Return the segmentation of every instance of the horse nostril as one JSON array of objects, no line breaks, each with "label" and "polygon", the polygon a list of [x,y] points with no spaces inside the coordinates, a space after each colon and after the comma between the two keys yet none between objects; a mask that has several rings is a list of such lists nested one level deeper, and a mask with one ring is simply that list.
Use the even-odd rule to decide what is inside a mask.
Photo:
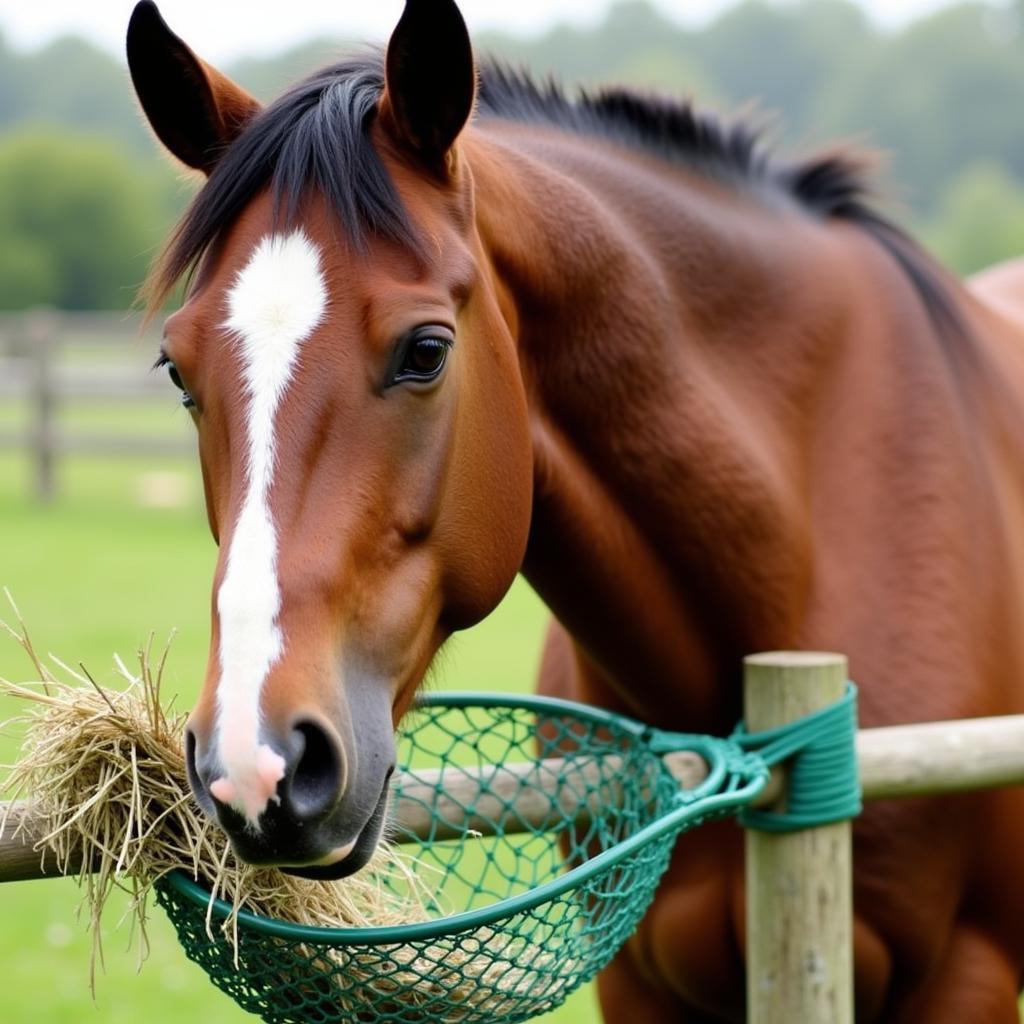
[{"label": "horse nostril", "polygon": [[309,819],[320,815],[329,810],[337,801],[342,785],[342,754],[334,738],[319,725],[311,721],[301,721],[293,727],[302,739],[302,751],[291,774],[288,786],[288,799],[293,811],[302,819]]},{"label": "horse nostril", "polygon": [[187,728],[185,736],[185,757],[187,778],[193,794],[200,805],[208,809],[212,808],[212,801],[206,784],[199,769],[198,762],[198,742],[195,733],[191,728]]}]

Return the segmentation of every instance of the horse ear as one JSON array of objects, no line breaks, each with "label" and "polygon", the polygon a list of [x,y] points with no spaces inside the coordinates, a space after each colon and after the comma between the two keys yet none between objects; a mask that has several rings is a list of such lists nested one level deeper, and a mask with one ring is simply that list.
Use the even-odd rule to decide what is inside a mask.
[{"label": "horse ear", "polygon": [[152,0],[143,0],[134,8],[127,31],[127,57],[133,84],[146,117],[157,136],[170,152],[184,163],[209,175],[226,148],[261,106],[250,94],[195,55],[191,49],[169,29]]},{"label": "horse ear", "polygon": [[381,102],[381,120],[397,142],[435,170],[444,171],[448,154],[472,111],[476,83],[473,56],[468,31],[454,0],[406,0],[404,12],[389,41],[386,60],[386,86]]}]

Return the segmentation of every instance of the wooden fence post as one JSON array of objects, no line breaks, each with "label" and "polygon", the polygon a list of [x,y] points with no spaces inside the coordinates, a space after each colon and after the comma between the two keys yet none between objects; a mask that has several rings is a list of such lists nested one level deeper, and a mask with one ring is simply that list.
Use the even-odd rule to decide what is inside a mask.
[{"label": "wooden fence post", "polygon": [[50,502],[56,496],[55,463],[57,452],[57,404],[53,368],[53,354],[57,330],[57,320],[52,310],[38,309],[26,315],[26,338],[33,369],[32,388],[33,418],[32,438],[35,460],[35,484],[37,497],[44,502]]},{"label": "wooden fence post", "polygon": [[[843,822],[786,834],[746,831],[747,939],[747,1017],[749,1024],[853,1024],[852,966],[852,863],[850,822]],[[847,677],[846,657],[832,653],[777,652],[746,657],[744,682],[745,722],[752,733],[799,718],[842,697]]]}]

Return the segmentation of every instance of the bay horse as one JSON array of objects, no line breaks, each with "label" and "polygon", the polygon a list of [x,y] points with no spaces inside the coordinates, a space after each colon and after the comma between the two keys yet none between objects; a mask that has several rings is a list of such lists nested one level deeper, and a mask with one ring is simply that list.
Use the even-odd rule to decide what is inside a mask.
[{"label": "bay horse", "polygon": [[[196,423],[210,527],[221,548],[213,586],[212,643],[204,689],[189,722],[187,759],[196,797],[220,822],[242,857],[326,879],[362,867],[382,834],[395,728],[444,639],[488,614],[521,570],[554,614],[542,661],[540,690],[627,712],[666,728],[723,734],[740,718],[740,657],[767,648],[835,649],[849,654],[865,726],[1024,712],[1024,271],[1007,268],[969,288],[952,278],[874,208],[857,155],[841,151],[790,162],[768,152],[747,124],[726,125],[683,104],[616,89],[572,98],[495,64],[476,68],[466,28],[453,0],[408,0],[384,54],[349,59],[312,75],[265,108],[175,37],[148,0],[135,7],[127,39],[130,70],[145,117],[173,156],[208,176],[151,277],[149,299],[158,306],[181,277],[191,277],[185,305],[169,318],[160,357]],[[1024,792],[1018,787],[979,795],[873,804],[855,824],[856,998],[859,1021],[1016,1023],[1024,953]],[[742,837],[735,824],[721,822],[684,837],[645,921],[597,983],[607,1022],[740,1021],[744,1014]]]}]

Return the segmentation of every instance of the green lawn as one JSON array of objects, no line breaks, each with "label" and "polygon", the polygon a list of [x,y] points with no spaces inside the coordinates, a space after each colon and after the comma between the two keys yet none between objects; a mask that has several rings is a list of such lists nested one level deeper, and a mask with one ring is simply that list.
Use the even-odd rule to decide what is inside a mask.
[{"label": "green lawn", "polygon": [[[206,658],[210,579],[216,551],[205,526],[196,468],[188,461],[77,460],[60,464],[61,499],[51,507],[40,507],[29,498],[30,467],[18,456],[0,454],[0,585],[10,587],[42,651],[52,651],[71,663],[82,661],[100,678],[109,678],[113,652],[129,655],[152,632],[178,631],[167,679],[168,693],[177,692],[186,705],[194,698]],[[71,881],[47,881],[0,886],[0,957],[7,981],[0,999],[0,1019],[6,1024],[77,1024],[94,1020],[100,1024],[179,1024],[184,1020],[230,1022],[250,1019],[210,985],[199,970],[186,961],[160,912],[153,914],[150,956],[138,974],[136,953],[126,951],[128,933],[116,929],[118,909],[108,915],[105,974],[98,979],[95,1004],[88,987],[89,943],[75,915],[77,892]],[[535,672],[545,613],[538,599],[521,581],[487,622],[453,640],[431,685],[444,688],[529,689]],[[155,469],[181,474],[186,505],[172,510],[144,508],[138,502],[141,476]],[[552,1024],[588,1024],[598,1016],[590,987],[543,1020]],[[0,640],[0,676],[24,679],[28,665],[13,643]],[[104,429],[132,424],[88,412],[75,417],[75,423],[103,419]],[[17,736],[0,735],[0,761],[16,755]],[[167,410],[160,408],[140,417],[138,428],[149,430],[153,420],[167,420]],[[0,707],[0,720],[16,710]]]}]

